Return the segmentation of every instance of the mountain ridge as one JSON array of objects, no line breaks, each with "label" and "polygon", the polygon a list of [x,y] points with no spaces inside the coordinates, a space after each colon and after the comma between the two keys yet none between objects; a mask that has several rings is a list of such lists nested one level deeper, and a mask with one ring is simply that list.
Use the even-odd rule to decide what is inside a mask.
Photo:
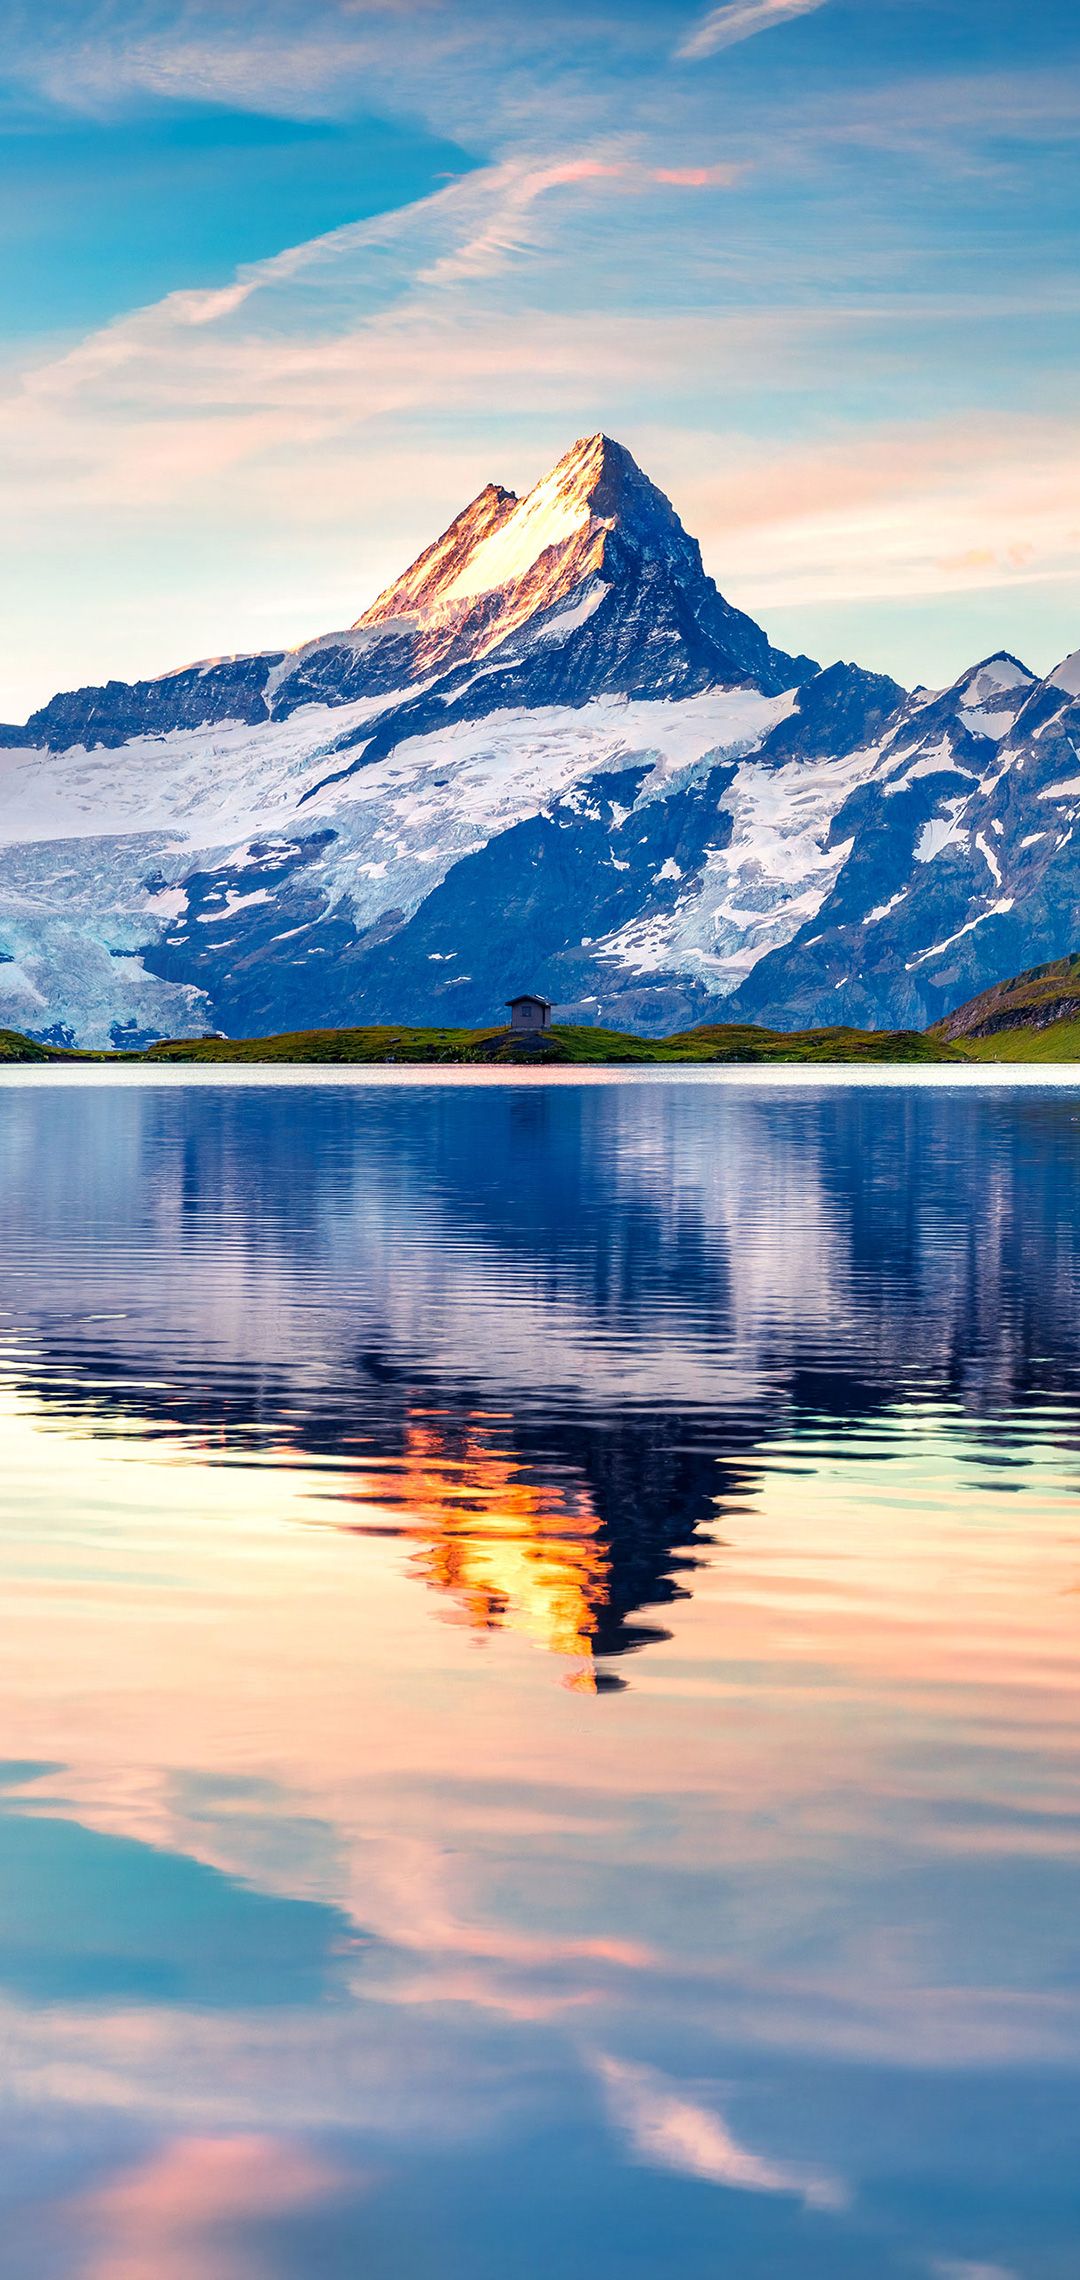
[{"label": "mountain ridge", "polygon": [[936,1024],[933,1033],[945,1042],[982,1041],[1023,1030],[1042,1032],[1080,1023],[1080,953],[1073,952],[1000,981],[958,1007]]}]

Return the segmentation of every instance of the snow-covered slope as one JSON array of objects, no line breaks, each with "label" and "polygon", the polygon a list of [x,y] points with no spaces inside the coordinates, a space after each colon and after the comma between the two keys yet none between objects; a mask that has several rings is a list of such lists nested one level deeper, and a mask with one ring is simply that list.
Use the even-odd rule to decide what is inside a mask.
[{"label": "snow-covered slope", "polygon": [[816,913],[782,949],[756,966],[739,992],[735,1010],[796,1026],[806,1021],[902,1022],[925,1026],[994,981],[1073,948],[1080,934],[1080,675],[1075,656],[1041,682],[1016,659],[1001,653],[972,668],[944,693],[916,692],[880,742],[855,759],[866,763],[863,778],[836,815],[834,835],[850,842],[850,852]]},{"label": "snow-covered slope", "polygon": [[[687,880],[716,860],[728,821],[723,793],[741,777],[740,760],[790,714],[793,698],[741,689],[671,701],[600,697],[585,705],[518,709],[404,738],[364,765],[342,769],[328,743],[326,710],[309,706],[281,723],[233,724],[130,740],[119,753],[7,751],[0,764],[0,1020],[42,1034],[56,1025],[88,1044],[148,1031],[181,1034],[218,1024],[237,1032],[281,1025],[392,1017],[482,1022],[496,1017],[510,984],[564,962],[560,997],[617,996],[628,986],[599,941],[623,920],[672,908]],[[364,703],[334,715],[334,734],[363,732]],[[673,986],[692,990],[701,960],[691,946]],[[818,827],[828,827],[828,788]],[[838,774],[833,805],[848,781]]]},{"label": "snow-covered slope", "polygon": [[674,510],[621,445],[599,435],[578,444],[524,500],[490,485],[352,627],[288,652],[210,661],[141,685],[110,684],[57,697],[22,729],[0,730],[0,1022],[68,1042],[121,1043],[220,1026],[234,1033],[381,1019],[485,1024],[515,986],[543,989],[567,1015],[649,1029],[750,1009],[780,1023],[848,1016],[889,1021],[938,1011],[953,963],[968,995],[988,974],[977,959],[1034,878],[1053,877],[1033,922],[1048,931],[1003,954],[1009,969],[1072,945],[1073,908],[1061,826],[1050,859],[1047,803],[1080,794],[1080,760],[1061,743],[1078,725],[1075,659],[1040,685],[1014,659],[990,659],[942,696],[909,698],[885,677],[787,656],[718,592]]}]

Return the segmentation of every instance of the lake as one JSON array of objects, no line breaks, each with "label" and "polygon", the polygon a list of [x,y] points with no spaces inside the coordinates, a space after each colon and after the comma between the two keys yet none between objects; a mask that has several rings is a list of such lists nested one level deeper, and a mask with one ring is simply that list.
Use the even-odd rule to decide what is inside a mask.
[{"label": "lake", "polygon": [[979,2280],[1076,2280],[1080,2216],[1080,1087],[684,1079],[287,1080],[0,1083],[0,1951],[2,2272],[18,2280]]}]

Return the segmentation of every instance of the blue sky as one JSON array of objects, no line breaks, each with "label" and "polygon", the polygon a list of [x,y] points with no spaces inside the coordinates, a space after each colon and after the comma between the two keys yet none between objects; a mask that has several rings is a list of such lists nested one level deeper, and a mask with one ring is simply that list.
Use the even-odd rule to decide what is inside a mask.
[{"label": "blue sky", "polygon": [[370,117],[294,119],[214,104],[153,96],[125,104],[118,112],[74,117],[51,106],[9,121],[2,156],[6,328],[9,338],[69,337],[192,283],[226,284],[242,264],[266,259],[288,244],[318,236],[347,222],[421,199],[472,163],[456,145],[409,123]]},{"label": "blue sky", "polygon": [[0,448],[5,502],[0,717],[17,718],[60,685],[160,670],[215,651],[281,645],[354,618],[374,592],[489,478],[526,486],[579,434],[602,426],[622,437],[674,498],[722,588],[786,644],[936,682],[999,645],[1045,669],[1080,642],[1080,438],[1077,428],[1080,20],[1070,0],[731,0],[713,9],[690,0],[260,0],[51,0],[47,11],[0,0]]}]

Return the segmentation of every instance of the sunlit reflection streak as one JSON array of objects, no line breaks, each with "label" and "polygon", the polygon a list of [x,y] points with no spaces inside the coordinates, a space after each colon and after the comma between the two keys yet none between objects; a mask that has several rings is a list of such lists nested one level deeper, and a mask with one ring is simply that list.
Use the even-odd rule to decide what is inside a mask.
[{"label": "sunlit reflection streak", "polygon": [[580,1688],[590,1677],[592,1647],[610,1579],[611,1560],[600,1538],[599,1521],[582,1483],[528,1479],[494,1435],[495,1418],[472,1414],[449,1425],[422,1411],[407,1418],[404,1452],[392,1475],[358,1473],[343,1487],[349,1506],[371,1507],[371,1521],[348,1523],[363,1532],[379,1528],[415,1545],[410,1567],[418,1578],[453,1601],[459,1621],[480,1634],[504,1628],[517,1629],[553,1653],[580,1660],[572,1682]]}]

